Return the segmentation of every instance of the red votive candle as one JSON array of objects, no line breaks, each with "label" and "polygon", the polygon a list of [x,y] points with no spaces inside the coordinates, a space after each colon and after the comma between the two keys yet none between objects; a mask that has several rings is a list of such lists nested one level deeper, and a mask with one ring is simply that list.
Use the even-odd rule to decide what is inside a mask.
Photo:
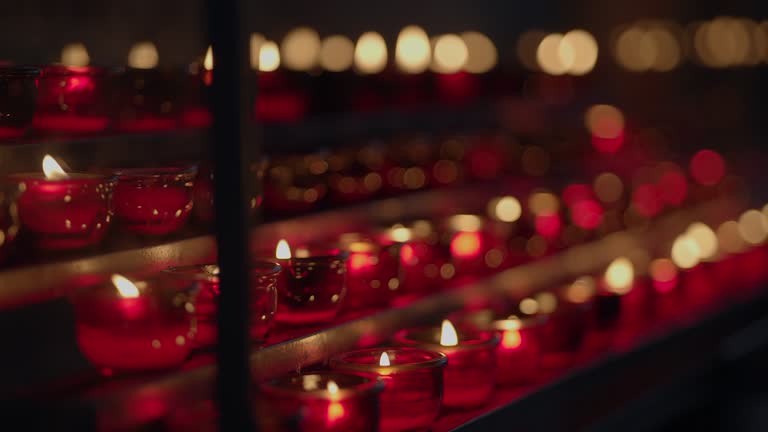
[{"label": "red votive candle", "polygon": [[380,380],[384,382],[385,386],[380,398],[381,417],[379,430],[383,432],[392,432],[418,430],[427,430],[439,415],[443,393],[443,371],[448,359],[443,353],[413,348],[378,348],[350,352],[331,358],[330,365],[333,369],[354,373],[364,373],[378,375]]},{"label": "red votive candle", "polygon": [[384,233],[383,237],[390,241],[400,243],[401,292],[409,296],[418,297],[431,292],[439,287],[441,281],[450,279],[455,275],[455,270],[446,251],[438,246],[438,236],[430,222],[426,220],[418,220],[406,225],[398,224],[392,227]]},{"label": "red votive candle", "polygon": [[333,320],[341,309],[346,293],[346,266],[347,254],[337,250],[329,250],[316,254],[310,255],[310,251],[303,249],[297,250],[296,257],[292,257],[290,247],[285,240],[281,240],[276,247],[276,260],[281,266],[283,270],[278,280],[278,305],[276,320],[281,323],[292,325],[303,325],[323,323]]},{"label": "red votive candle", "polygon": [[32,124],[34,129],[50,133],[83,134],[102,132],[108,127],[109,123],[105,86],[106,82],[106,73],[104,69],[93,67],[74,67],[58,65],[44,67],[39,80],[37,108]]},{"label": "red votive candle", "polygon": [[495,236],[487,226],[489,222],[476,215],[468,214],[459,214],[448,218],[446,230],[449,237],[449,245],[451,260],[455,268],[457,275],[464,276],[482,275],[501,266],[509,255],[505,244],[505,239]]},{"label": "red votive candle", "polygon": [[349,310],[386,307],[399,291],[400,283],[398,276],[399,264],[399,244],[382,244],[355,234],[341,235],[340,248],[348,253],[347,266],[347,295],[344,307]]},{"label": "red votive candle", "polygon": [[463,409],[481,406],[489,399],[494,387],[496,375],[496,348],[499,343],[499,336],[493,332],[468,330],[457,332],[449,321],[444,321],[442,327],[430,327],[402,330],[395,335],[395,341],[402,345],[419,347],[428,350],[441,352],[447,356],[448,364],[445,370],[443,406],[450,408]]},{"label": "red votive candle", "polygon": [[379,422],[379,395],[384,385],[374,376],[366,376],[333,372],[319,372],[315,373],[289,376],[273,380],[261,385],[261,396],[257,410],[257,418],[260,424],[260,430],[279,432],[285,431],[328,432],[348,432],[377,431]]},{"label": "red votive candle", "polygon": [[187,293],[169,288],[158,280],[146,281],[132,281],[120,275],[113,275],[110,282],[81,290],[75,293],[72,299],[75,308],[77,341],[81,351],[90,362],[101,369],[103,373],[110,374],[114,371],[132,371],[167,368],[182,363],[192,348],[190,340],[194,336],[191,332],[189,310],[193,308]]},{"label": "red votive candle", "polygon": [[[214,264],[204,264],[166,268],[163,274],[168,275],[178,289],[192,291],[194,309],[192,313],[194,317],[193,328],[195,335],[193,344],[198,347],[211,347],[217,342],[217,301],[220,291],[219,267]],[[256,261],[251,264],[250,297],[250,313],[251,317],[250,336],[255,341],[263,341],[267,333],[272,327],[277,306],[277,282],[281,267],[275,263],[263,261]]]},{"label": "red votive candle", "polygon": [[12,174],[8,179],[17,182],[23,192],[18,201],[18,210],[23,229],[32,234],[33,240],[39,248],[48,250],[76,249],[98,244],[103,238],[110,223],[112,211],[112,195],[116,178],[107,175],[78,173],[65,173],[52,157],[46,156],[43,163],[45,174],[31,173]]},{"label": "red votive candle", "polygon": [[193,206],[193,186],[198,171],[196,166],[176,167],[121,169],[113,170],[118,179],[114,192],[115,219],[125,230],[138,234],[153,236],[162,236],[178,231],[187,221]]},{"label": "red votive candle", "polygon": [[36,109],[37,85],[36,81],[40,73],[39,69],[31,67],[0,66],[0,140],[17,138],[23,136],[32,120]]},{"label": "red votive candle", "polygon": [[20,222],[18,217],[17,204],[19,190],[18,185],[0,184],[0,263],[8,256],[20,228]]},{"label": "red votive candle", "polygon": [[533,297],[539,313],[548,314],[549,318],[543,328],[542,347],[543,354],[542,365],[546,367],[557,368],[569,365],[573,360],[576,354],[581,348],[590,323],[590,313],[595,292],[595,284],[590,278],[579,279],[562,290],[556,295],[550,292],[543,292]]}]

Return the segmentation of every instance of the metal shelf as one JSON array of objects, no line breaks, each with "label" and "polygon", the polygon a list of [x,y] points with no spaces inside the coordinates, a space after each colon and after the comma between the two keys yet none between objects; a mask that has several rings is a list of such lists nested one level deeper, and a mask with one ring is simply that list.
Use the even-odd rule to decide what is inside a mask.
[{"label": "metal shelf", "polygon": [[[679,211],[661,218],[649,229],[616,233],[595,242],[575,247],[562,253],[540,261],[508,270],[488,279],[466,286],[422,299],[405,306],[393,308],[269,346],[256,348],[252,353],[250,363],[253,376],[258,380],[297,370],[325,361],[330,355],[362,345],[371,345],[383,342],[397,329],[434,322],[454,310],[460,309],[470,300],[497,298],[511,293],[522,294],[550,287],[581,275],[597,272],[618,256],[625,255],[634,260],[639,270],[644,269],[645,251],[667,247],[674,237],[694,220],[716,223],[733,216],[738,208],[736,203],[730,200],[721,200],[702,204],[692,209]],[[205,359],[199,362],[193,361],[183,370],[159,376],[115,378],[64,396],[83,403],[99,413],[99,417],[121,425],[152,420],[145,418],[136,418],[135,406],[148,398],[162,403],[166,406],[186,406],[193,401],[211,397],[211,383],[216,374],[216,367]],[[387,203],[377,203],[356,215],[364,221]],[[316,219],[325,223],[338,219],[325,214]],[[455,203],[458,197],[452,192],[449,200]],[[309,226],[306,221],[294,221],[304,227]],[[278,236],[273,226],[269,233]]]}]

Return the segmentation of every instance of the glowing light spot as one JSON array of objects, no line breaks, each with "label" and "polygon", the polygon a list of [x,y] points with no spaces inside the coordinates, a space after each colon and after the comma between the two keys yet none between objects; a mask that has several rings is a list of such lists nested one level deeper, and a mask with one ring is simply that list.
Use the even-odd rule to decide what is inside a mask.
[{"label": "glowing light spot", "polygon": [[623,184],[620,178],[616,175],[609,172],[600,174],[596,177],[593,186],[594,191],[599,200],[605,203],[613,203],[619,200],[623,193]]},{"label": "glowing light spot", "polygon": [[685,176],[682,172],[675,170],[671,170],[664,173],[658,181],[657,187],[660,197],[665,203],[673,205],[679,205],[683,203],[687,194],[687,180]]},{"label": "glowing light spot", "polygon": [[653,46],[653,62],[650,69],[660,72],[665,72],[673,70],[680,64],[682,56],[680,43],[675,35],[669,29],[664,26],[655,26],[648,29],[645,35],[646,38],[649,38]]},{"label": "glowing light spot", "polygon": [[581,228],[590,230],[599,227],[602,222],[603,216],[603,210],[599,203],[590,199],[578,201],[571,208],[571,218],[574,224]]},{"label": "glowing light spot", "polygon": [[402,29],[397,39],[395,51],[395,59],[398,66],[403,72],[414,74],[423,72],[429,66],[431,54],[431,48],[429,39],[425,31],[420,27],[411,25]]},{"label": "glowing light spot", "polygon": [[381,355],[379,361],[379,366],[385,367],[387,366],[391,366],[390,358],[389,358],[388,354],[385,350]]},{"label": "glowing light spot", "polygon": [[435,42],[432,65],[434,70],[441,73],[454,73],[460,71],[466,64],[468,57],[468,49],[463,39],[457,35],[453,34],[447,34],[438,37]]},{"label": "glowing light spot", "polygon": [[69,178],[69,176],[52,156],[46,154],[42,161],[42,169],[46,179],[53,180],[63,180]]},{"label": "glowing light spot", "polygon": [[539,304],[535,299],[531,298],[525,298],[520,301],[519,306],[518,306],[521,312],[528,315],[532,315],[536,314],[539,310]]},{"label": "glowing light spot", "polygon": [[689,269],[694,267],[699,264],[701,253],[695,241],[687,235],[682,235],[677,237],[672,246],[671,257],[676,266],[682,269]]},{"label": "glowing light spot", "polygon": [[449,217],[448,223],[449,227],[454,231],[477,231],[481,229],[483,224],[482,219],[476,215],[468,214],[460,214]]},{"label": "glowing light spot", "polygon": [[768,236],[768,218],[761,212],[758,210],[752,209],[743,213],[738,220],[738,228],[741,236],[748,244],[757,245],[765,241]]},{"label": "glowing light spot", "polygon": [[140,292],[137,286],[131,281],[125,277],[119,274],[113,274],[111,277],[111,282],[116,288],[120,296],[124,298],[136,298],[140,296]]},{"label": "glowing light spot", "polygon": [[464,70],[471,73],[479,74],[487,72],[497,65],[498,57],[497,50],[493,42],[487,36],[478,32],[470,31],[465,32],[460,35],[466,46],[468,54],[467,59],[464,65]]},{"label": "glowing light spot", "polygon": [[625,123],[624,116],[620,110],[612,105],[594,105],[589,108],[585,115],[585,124],[592,136],[592,145],[599,151],[605,153],[615,153],[622,147],[624,140],[624,133]]},{"label": "glowing light spot", "polygon": [[691,175],[696,182],[702,185],[711,186],[719,183],[725,174],[725,163],[722,157],[716,152],[712,150],[701,150],[694,155],[690,162],[689,168]]},{"label": "glowing light spot", "polygon": [[671,260],[663,258],[652,261],[649,267],[649,271],[652,279],[654,287],[658,292],[665,293],[669,292],[675,288],[677,284],[677,268]]},{"label": "glowing light spot", "polygon": [[441,326],[440,345],[445,347],[458,346],[458,335],[455,328],[452,323],[448,320],[443,320]]},{"label": "glowing light spot", "polygon": [[276,247],[276,251],[275,255],[277,259],[290,259],[292,256],[290,247],[288,243],[285,239],[281,239],[278,243]]},{"label": "glowing light spot", "polygon": [[299,27],[291,31],[286,35],[281,44],[281,53],[282,61],[287,68],[299,71],[307,71],[312,69],[317,65],[321,44],[319,36],[315,30],[307,27]]},{"label": "glowing light spot", "polygon": [[631,261],[628,258],[623,257],[613,260],[605,272],[605,281],[608,289],[617,294],[626,294],[632,289],[634,278],[634,268]]},{"label": "glowing light spot", "polygon": [[544,213],[536,216],[534,224],[536,232],[541,236],[548,239],[554,239],[559,235],[562,227],[561,219],[557,213],[548,214]]},{"label": "glowing light spot", "polygon": [[479,234],[476,232],[460,232],[455,235],[451,242],[450,246],[452,255],[456,257],[464,258],[477,256],[481,248],[481,243]]},{"label": "glowing light spot", "polygon": [[590,277],[583,277],[576,280],[565,289],[565,297],[570,301],[574,303],[584,303],[590,300],[594,295],[596,291],[596,286],[594,280]]},{"label": "glowing light spot", "polygon": [[536,299],[539,305],[539,312],[544,314],[548,314],[554,312],[557,307],[558,303],[558,298],[552,293],[548,292],[544,292],[536,295]]},{"label": "glowing light spot", "polygon": [[259,71],[266,72],[274,71],[279,68],[281,61],[280,52],[276,43],[267,39],[260,47],[258,61],[258,67]]},{"label": "glowing light spot", "polygon": [[559,49],[560,58],[565,64],[570,58],[568,73],[575,75],[584,75],[593,70],[598,58],[598,46],[594,37],[588,32],[584,30],[572,30],[563,36]]},{"label": "glowing light spot", "polygon": [[659,198],[656,187],[650,184],[644,184],[637,187],[633,193],[632,200],[633,207],[642,217],[652,217],[658,214],[663,209],[663,204]]},{"label": "glowing light spot", "polygon": [[151,42],[146,41],[135,43],[131,48],[128,55],[128,65],[133,68],[140,69],[151,69],[156,68],[159,62],[159,55],[156,46]]},{"label": "glowing light spot", "polygon": [[366,32],[361,35],[356,44],[354,54],[354,63],[357,71],[364,74],[371,74],[380,72],[386,67],[387,61],[387,49],[386,44],[383,38],[379,33],[373,32]]},{"label": "glowing light spot", "polygon": [[519,330],[507,330],[503,332],[501,344],[503,348],[510,349],[516,349],[522,345],[522,338]]},{"label": "glowing light spot", "polygon": [[572,47],[568,46],[561,50],[561,44],[563,39],[563,35],[558,33],[548,35],[542,39],[538,46],[536,53],[536,58],[540,69],[546,73],[553,75],[563,75],[569,70],[574,60],[573,51]]},{"label": "glowing light spot", "polygon": [[587,185],[583,184],[570,184],[564,188],[562,194],[561,193],[564,203],[568,206],[572,206],[580,201],[590,199],[592,198],[592,191]]},{"label": "glowing light spot", "polygon": [[685,234],[696,243],[701,260],[707,260],[713,258],[716,254],[718,250],[718,240],[714,231],[708,226],[700,222],[697,222],[690,225]]},{"label": "glowing light spot", "polygon": [[439,270],[439,274],[444,280],[448,280],[455,276],[455,267],[451,264],[450,263],[446,263],[441,266]]},{"label": "glowing light spot", "polygon": [[657,56],[657,48],[654,38],[644,29],[640,27],[634,26],[627,29],[620,34],[616,40],[614,48],[614,54],[619,64],[631,71],[640,72],[649,70],[654,66]]},{"label": "glowing light spot", "polygon": [[64,46],[61,53],[61,62],[64,66],[81,67],[89,66],[90,60],[90,56],[84,44],[80,43],[71,43]]},{"label": "glowing light spot", "polygon": [[204,58],[203,65],[204,69],[209,71],[214,69],[214,58],[212,48],[213,47],[209,45],[206,51],[205,57]]},{"label": "glowing light spot", "polygon": [[489,205],[489,213],[497,220],[510,223],[518,220],[522,214],[522,208],[518,199],[512,196],[504,196],[491,201]]},{"label": "glowing light spot", "polygon": [[252,33],[250,36],[249,45],[250,51],[249,49],[250,56],[249,54],[251,68],[254,70],[259,70],[260,56],[261,49],[263,45],[267,40],[264,35],[257,33]]},{"label": "glowing light spot", "polygon": [[556,195],[549,192],[535,192],[529,197],[528,206],[531,213],[535,215],[544,214],[552,214],[559,211],[559,201]]},{"label": "glowing light spot", "polygon": [[348,37],[341,35],[333,35],[324,39],[320,48],[320,66],[329,71],[336,72],[344,71],[348,69],[353,65],[354,57],[355,45]]},{"label": "glowing light spot", "polygon": [[402,243],[409,241],[412,237],[411,230],[402,226],[394,227],[390,230],[389,235],[390,239],[395,242]]}]

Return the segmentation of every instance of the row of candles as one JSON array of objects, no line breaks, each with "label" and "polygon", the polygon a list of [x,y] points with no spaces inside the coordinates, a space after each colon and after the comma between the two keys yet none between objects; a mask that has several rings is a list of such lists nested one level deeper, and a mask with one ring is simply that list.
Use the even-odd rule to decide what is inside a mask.
[{"label": "row of candles", "polygon": [[[110,131],[134,133],[210,127],[211,115],[207,105],[208,89],[213,79],[213,69],[197,63],[186,69],[170,70],[51,65],[42,67],[0,66],[0,140],[14,140],[28,135],[78,136],[100,134]],[[480,93],[481,79],[468,73],[430,76],[389,74],[373,77],[357,77],[351,73],[344,81],[316,78],[310,87],[306,81],[314,78],[280,71],[258,73],[260,94],[254,105],[254,119],[267,122],[288,122],[301,120],[313,111],[373,111],[392,106],[424,105],[428,100],[436,98],[445,103],[470,101]],[[334,93],[339,97],[327,98],[325,93]]]},{"label": "row of candles", "polygon": [[[763,265],[768,252],[761,244],[768,236],[768,216],[757,210],[749,210],[736,221],[725,222],[722,226],[737,224],[743,240],[741,248],[719,243],[713,229],[695,222],[671,244],[668,257],[646,262],[650,277],[635,276],[634,262],[622,257],[613,261],[599,278],[582,277],[562,287],[525,297],[485,302],[448,316],[441,326],[405,329],[395,333],[391,345],[344,353],[329,359],[330,371],[317,371],[283,377],[261,384],[269,416],[265,418],[276,431],[297,420],[304,430],[418,430],[428,428],[443,410],[476,408],[488,402],[496,386],[522,385],[537,381],[540,369],[570,365],[589,338],[602,350],[613,344],[617,326],[642,326],[650,322],[678,319],[692,308],[712,305],[754,287],[768,277]],[[217,266],[209,264],[165,269],[159,277],[136,281],[114,274],[108,283],[80,290],[71,297],[76,309],[78,342],[84,355],[105,373],[165,368],[181,364],[194,348],[206,348],[215,343],[216,298],[220,290]],[[348,304],[357,309],[391,304],[379,294],[398,290],[400,283],[408,281],[408,261],[401,252],[426,243],[411,229],[397,224],[375,241],[363,240],[357,235],[345,236],[337,247],[291,247],[280,240],[270,261],[255,261],[252,266],[251,337],[262,342],[275,321],[286,326],[313,326],[331,322]],[[390,263],[371,253],[373,245],[400,251]],[[454,260],[455,268],[475,277],[484,274],[474,266],[461,266],[461,260]]]}]

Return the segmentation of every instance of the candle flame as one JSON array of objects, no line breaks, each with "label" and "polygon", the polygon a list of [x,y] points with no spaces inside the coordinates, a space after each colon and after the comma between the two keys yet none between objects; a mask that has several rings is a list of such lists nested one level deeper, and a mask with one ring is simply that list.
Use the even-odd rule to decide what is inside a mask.
[{"label": "candle flame", "polygon": [[52,180],[60,180],[69,178],[69,176],[52,156],[46,154],[43,159],[42,164],[42,169],[44,173],[46,178]]},{"label": "candle flame", "polygon": [[389,357],[387,353],[388,352],[382,352],[379,362],[379,366],[391,366],[390,358]]},{"label": "candle flame", "polygon": [[399,243],[403,243],[409,241],[412,236],[411,230],[405,227],[401,226],[397,226],[392,228],[390,232],[390,236],[392,240]]},{"label": "candle flame", "polygon": [[509,349],[514,349],[519,347],[522,343],[522,338],[519,330],[508,330],[504,331],[502,341],[502,347]]},{"label": "candle flame", "polygon": [[206,52],[204,59],[203,65],[206,71],[207,70],[213,70],[214,65],[214,61],[212,47],[213,46],[209,45]]},{"label": "candle flame", "polygon": [[288,243],[285,239],[281,239],[278,243],[276,249],[275,255],[277,259],[290,259],[292,256],[290,247]]},{"label": "candle flame", "polygon": [[611,262],[605,273],[605,281],[609,290],[617,294],[625,294],[631,290],[634,277],[634,269],[631,261],[625,257],[620,257]]},{"label": "candle flame", "polygon": [[443,320],[441,327],[440,345],[447,347],[454,346],[458,346],[458,336],[455,328],[452,323],[448,320]]},{"label": "candle flame", "polygon": [[120,295],[124,298],[137,298],[140,294],[139,290],[135,284],[125,277],[119,274],[113,274],[111,278],[112,283],[117,289]]},{"label": "candle flame", "polygon": [[334,396],[338,394],[339,390],[339,388],[337,384],[333,380],[329,380],[327,384],[327,389],[330,394]]}]

